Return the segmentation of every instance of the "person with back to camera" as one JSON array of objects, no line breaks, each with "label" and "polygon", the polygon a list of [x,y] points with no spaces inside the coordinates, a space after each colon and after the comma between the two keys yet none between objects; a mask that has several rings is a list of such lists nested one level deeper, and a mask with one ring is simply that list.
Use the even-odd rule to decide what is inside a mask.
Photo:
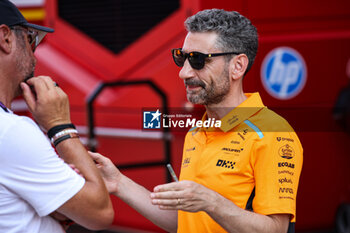
[{"label": "person with back to camera", "polygon": [[[52,29],[28,23],[16,7],[7,0],[0,0],[0,161],[0,232],[5,233],[62,233],[66,231],[57,219],[70,219],[81,225],[90,229],[98,229],[107,228],[111,223],[114,217],[114,213],[107,189],[93,161],[80,141],[76,130],[70,119],[69,106],[67,95],[47,76],[33,77],[36,60],[34,56],[35,49],[46,34],[53,31]],[[40,127],[47,131],[59,155],[58,156],[47,138],[36,124],[30,118],[16,115],[11,110],[11,101],[22,93],[30,111]],[[67,163],[74,165],[80,172],[82,176],[78,175]]]},{"label": "person with back to camera", "polygon": [[294,232],[297,188],[302,167],[302,146],[296,134],[288,122],[264,106],[258,93],[244,94],[242,80],[253,64],[258,49],[258,37],[256,29],[247,18],[234,11],[212,9],[199,12],[186,20],[185,25],[188,32],[182,48],[172,50],[172,55],[175,62],[181,69],[179,76],[184,81],[188,100],[193,103],[205,105],[206,111],[202,120],[212,118],[221,120],[221,128],[193,128],[186,134],[181,168],[180,181],[157,186],[150,192],[120,173],[110,160],[97,153],[89,153],[97,163],[109,191],[120,198],[158,226],[170,232],[194,232],[277,233]]}]

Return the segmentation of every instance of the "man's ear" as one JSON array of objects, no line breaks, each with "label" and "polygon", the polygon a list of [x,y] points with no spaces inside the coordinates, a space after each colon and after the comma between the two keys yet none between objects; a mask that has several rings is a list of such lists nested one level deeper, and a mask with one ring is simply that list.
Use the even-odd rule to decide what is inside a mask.
[{"label": "man's ear", "polygon": [[231,77],[235,80],[237,80],[243,78],[245,72],[248,66],[249,61],[248,57],[244,54],[239,54],[231,59],[230,64],[230,77]]},{"label": "man's ear", "polygon": [[12,43],[15,38],[14,39],[14,35],[11,30],[7,25],[2,24],[1,26],[0,24],[0,50],[7,54],[9,54],[11,51],[12,47]]}]

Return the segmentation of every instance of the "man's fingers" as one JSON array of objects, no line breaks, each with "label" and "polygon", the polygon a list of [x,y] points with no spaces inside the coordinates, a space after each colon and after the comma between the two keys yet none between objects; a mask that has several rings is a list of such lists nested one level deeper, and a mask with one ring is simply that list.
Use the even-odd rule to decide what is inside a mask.
[{"label": "man's fingers", "polygon": [[94,161],[95,161],[99,164],[106,164],[106,160],[106,159],[108,159],[101,155],[101,154],[89,151],[88,152],[88,153]]},{"label": "man's fingers", "polygon": [[58,86],[54,86],[57,93],[61,96],[66,96],[66,93]]},{"label": "man's fingers", "polygon": [[177,198],[176,194],[175,193],[177,192],[171,191],[166,191],[162,192],[155,192],[150,194],[152,199],[170,199]]},{"label": "man's fingers", "polygon": [[48,89],[50,90],[55,88],[55,84],[53,80],[48,76],[37,76],[37,78],[38,78],[44,83],[47,88]]},{"label": "man's fingers", "polygon": [[92,157],[92,159],[96,161],[101,160],[101,156],[97,153],[89,151],[88,150],[88,154]]},{"label": "man's fingers", "polygon": [[30,85],[34,87],[34,90],[37,96],[37,99],[43,99],[47,98],[47,91],[49,90],[47,86],[45,81],[42,78],[38,77],[34,77],[28,80],[27,81],[28,85]]},{"label": "man's fingers", "polygon": [[27,84],[23,82],[20,85],[22,89],[23,93],[24,100],[25,100],[30,110],[34,109],[35,107],[35,96],[32,92],[28,84]]},{"label": "man's fingers", "polygon": [[56,90],[54,89],[58,87],[55,86],[55,83],[50,77],[46,76],[36,76],[38,77],[34,77],[26,81],[29,85],[32,85],[37,93],[46,92],[52,90]]},{"label": "man's fingers", "polygon": [[68,164],[70,168],[71,166],[71,170],[72,169],[78,174],[82,176],[82,175],[79,169],[77,168],[76,168],[74,164]]},{"label": "man's fingers", "polygon": [[181,199],[175,198],[177,199],[152,199],[152,203],[153,205],[170,206],[177,206],[181,204],[179,201]]},{"label": "man's fingers", "polygon": [[176,191],[183,190],[183,188],[181,184],[181,182],[170,182],[172,183],[162,184],[164,185],[159,185],[155,187],[154,188],[154,192],[162,192],[169,191],[173,190],[171,191]]},{"label": "man's fingers", "polygon": [[160,199],[165,200],[169,199],[173,200],[175,199],[184,198],[185,195],[185,191],[181,190],[182,191],[170,191],[158,192],[154,192],[150,194],[151,199],[155,200],[158,199],[158,200]]}]

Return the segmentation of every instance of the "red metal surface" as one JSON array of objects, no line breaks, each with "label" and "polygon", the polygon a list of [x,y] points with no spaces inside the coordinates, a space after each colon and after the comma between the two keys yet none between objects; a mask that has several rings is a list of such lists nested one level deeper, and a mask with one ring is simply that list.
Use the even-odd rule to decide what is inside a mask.
[{"label": "red metal surface", "polygon": [[[112,53],[58,17],[57,13],[56,0],[47,0],[47,24],[55,28],[56,32],[48,37],[46,43],[37,50],[38,64],[37,74],[51,75],[70,96],[72,107],[72,117],[75,124],[86,125],[85,99],[101,80],[107,80],[150,78],[155,82],[168,94],[170,107],[183,107],[186,102],[185,92],[182,81],[178,77],[179,69],[174,65],[170,56],[170,49],[181,46],[186,33],[183,27],[183,22],[187,16],[200,9],[213,8],[224,8],[228,10],[236,10],[251,19],[258,29],[260,37],[259,52],[254,66],[245,79],[244,84],[246,92],[259,91],[266,105],[273,107],[303,107],[316,110],[295,116],[283,115],[294,126],[314,125],[314,129],[307,131],[296,128],[304,148],[304,163],[297,200],[297,229],[319,229],[332,227],[337,206],[344,201],[350,202],[350,170],[346,168],[350,163],[350,154],[347,146],[350,136],[338,130],[329,130],[326,125],[333,122],[331,109],[341,88],[350,82],[345,73],[347,63],[350,57],[350,2],[345,0],[325,1],[283,1],[273,0],[265,1],[251,0],[229,1],[221,0],[181,1],[181,8],[119,54]],[[277,100],[266,92],[260,80],[260,72],[262,61],[268,52],[279,46],[289,46],[301,53],[305,60],[308,71],[306,85],[299,95],[289,100]],[[160,103],[157,97],[146,88],[141,87],[109,90],[98,99],[97,126],[141,129],[141,107],[159,107]],[[160,142],[139,140],[99,138],[99,152],[109,156],[117,164],[139,161],[148,161],[161,158],[162,146]],[[116,198],[113,198],[116,212],[115,224],[144,229],[160,231],[154,225]],[[165,168],[129,170],[124,173],[150,190],[156,185],[164,182]],[[179,173],[184,133],[176,133],[172,145],[174,172]],[[322,108],[321,115],[315,114]]]}]

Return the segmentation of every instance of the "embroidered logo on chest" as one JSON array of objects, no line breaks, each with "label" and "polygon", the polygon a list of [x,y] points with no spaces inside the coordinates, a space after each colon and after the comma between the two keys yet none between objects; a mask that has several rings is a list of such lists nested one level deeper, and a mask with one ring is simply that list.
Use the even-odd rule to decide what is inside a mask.
[{"label": "embroidered logo on chest", "polygon": [[238,149],[224,147],[221,149],[222,151],[231,152],[240,153],[243,149],[244,148]]},{"label": "embroidered logo on chest", "polygon": [[234,169],[234,167],[236,163],[236,162],[231,161],[227,160],[218,159],[218,162],[217,160],[216,166],[224,168]]},{"label": "embroidered logo on chest", "polygon": [[182,165],[183,167],[187,167],[190,163],[191,158],[189,157],[188,157],[184,159]]}]

